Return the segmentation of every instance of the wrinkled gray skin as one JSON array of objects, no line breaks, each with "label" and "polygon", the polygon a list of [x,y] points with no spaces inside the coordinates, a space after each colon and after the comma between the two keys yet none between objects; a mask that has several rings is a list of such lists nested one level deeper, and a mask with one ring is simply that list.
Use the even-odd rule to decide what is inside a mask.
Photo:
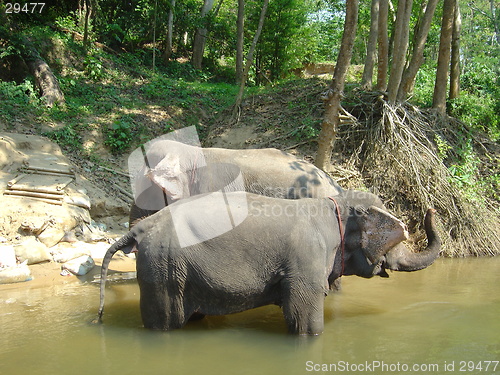
[{"label": "wrinkled gray skin", "polygon": [[[229,202],[245,193],[248,204],[248,217],[233,229],[219,236],[181,249],[178,238],[184,233],[175,231],[171,212],[176,211],[177,228],[190,228],[193,220],[206,211],[222,217],[230,208],[223,205],[206,204],[207,200],[200,196],[178,202],[139,222],[131,231],[110,247],[104,258],[101,277],[101,303],[98,316],[101,320],[104,303],[104,288],[109,261],[117,250],[129,251],[137,247],[137,277],[140,288],[140,304],[143,323],[147,329],[169,330],[183,327],[193,313],[212,315],[229,314],[269,304],[281,305],[289,332],[299,334],[320,334],[323,330],[323,311],[324,299],[335,280],[343,274],[369,278],[376,275],[387,277],[386,269],[401,271],[415,271],[429,266],[439,254],[440,241],[434,226],[434,210],[428,210],[424,222],[428,240],[428,248],[414,254],[401,243],[408,237],[406,225],[379,207],[382,203],[371,194],[357,191],[346,191],[336,197],[341,214],[339,223],[335,203],[329,198],[290,200],[272,198],[241,192],[228,193]],[[343,253],[339,224],[345,229]],[[183,203],[195,200],[197,209]],[[208,230],[219,223],[207,221]]]},{"label": "wrinkled gray skin", "polygon": [[139,219],[149,216],[170,203],[196,195],[226,189],[225,191],[244,191],[266,196],[290,199],[313,197],[327,197],[336,195],[343,190],[331,177],[313,165],[285,152],[275,149],[251,149],[239,150],[215,148],[200,148],[168,140],[161,140],[153,143],[147,150],[147,164],[139,170],[133,182],[136,198],[130,210],[129,222],[131,226]]}]

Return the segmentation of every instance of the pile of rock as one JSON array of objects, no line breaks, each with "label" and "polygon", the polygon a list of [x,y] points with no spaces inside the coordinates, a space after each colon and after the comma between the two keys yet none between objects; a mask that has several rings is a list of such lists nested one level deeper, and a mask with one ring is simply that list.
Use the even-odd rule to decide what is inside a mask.
[{"label": "pile of rock", "polygon": [[80,241],[70,243],[66,242],[62,242],[50,248],[34,237],[27,237],[24,241],[16,245],[12,245],[4,243],[0,244],[0,284],[28,281],[32,279],[30,268],[28,266],[45,262],[56,262],[61,264],[61,275],[71,275],[82,276],[88,273],[95,265],[94,258],[101,259],[110,245],[107,241],[91,243]]},{"label": "pile of rock", "polygon": [[[36,136],[10,133],[0,133],[0,283],[7,283],[31,280],[30,265],[45,262],[57,262],[61,264],[62,274],[84,275],[94,267],[94,258],[101,258],[109,245],[108,235],[102,225],[93,222],[90,212],[99,217],[97,208],[101,207],[102,212],[109,212],[109,199],[103,199],[103,192],[76,172],[76,168],[62,153],[58,146],[45,138]],[[126,205],[118,205],[119,210],[120,214],[126,214],[128,210]],[[92,205],[89,196],[93,197]]]}]

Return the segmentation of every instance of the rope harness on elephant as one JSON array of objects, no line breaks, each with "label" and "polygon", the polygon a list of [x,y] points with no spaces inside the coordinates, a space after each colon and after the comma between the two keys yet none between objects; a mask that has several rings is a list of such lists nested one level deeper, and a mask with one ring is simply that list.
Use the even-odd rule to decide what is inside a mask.
[{"label": "rope harness on elephant", "polygon": [[345,243],[344,230],[342,222],[341,214],[339,205],[337,201],[332,197],[327,197],[331,200],[332,200],[336,208],[336,212],[338,221],[340,235],[340,239],[341,243],[340,242],[341,252],[341,272],[339,277],[343,275],[344,273],[344,267],[345,247]]}]

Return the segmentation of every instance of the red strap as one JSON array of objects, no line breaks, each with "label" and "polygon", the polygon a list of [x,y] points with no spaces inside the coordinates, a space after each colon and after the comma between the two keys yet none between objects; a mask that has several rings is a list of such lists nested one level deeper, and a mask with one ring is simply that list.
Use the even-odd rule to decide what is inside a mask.
[{"label": "red strap", "polygon": [[341,244],[341,272],[340,276],[344,275],[344,264],[345,248],[345,244],[344,229],[342,224],[342,220],[341,216],[340,209],[338,202],[332,197],[328,197],[329,199],[333,201],[336,207],[336,209],[338,221],[340,236]]}]

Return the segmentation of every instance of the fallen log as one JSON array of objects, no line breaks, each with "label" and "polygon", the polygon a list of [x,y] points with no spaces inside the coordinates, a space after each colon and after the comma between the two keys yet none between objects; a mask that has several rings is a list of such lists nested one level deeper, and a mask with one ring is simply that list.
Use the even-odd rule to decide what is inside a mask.
[{"label": "fallen log", "polygon": [[22,56],[30,72],[34,77],[36,86],[39,92],[41,100],[44,100],[47,106],[51,107],[55,104],[61,104],[65,102],[65,97],[61,90],[57,79],[47,63],[40,57],[27,57]]}]

